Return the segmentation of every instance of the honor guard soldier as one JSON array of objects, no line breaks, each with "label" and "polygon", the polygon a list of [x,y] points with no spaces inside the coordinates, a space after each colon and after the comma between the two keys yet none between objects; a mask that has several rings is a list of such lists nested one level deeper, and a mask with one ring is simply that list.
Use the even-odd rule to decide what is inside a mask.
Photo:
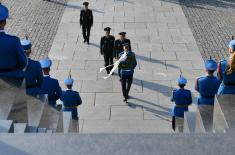
[{"label": "honor guard soldier", "polygon": [[72,115],[72,119],[78,120],[78,116],[77,107],[78,106],[82,104],[82,101],[80,96],[78,92],[73,90],[72,89],[73,83],[73,79],[70,77],[66,79],[65,78],[64,82],[67,88],[67,90],[62,92],[61,98],[60,98],[63,103],[63,111],[71,111]]},{"label": "honor guard soldier", "polygon": [[[181,118],[184,118],[184,112],[188,111],[188,107],[191,103],[192,105],[192,98],[191,91],[184,88],[187,83],[187,79],[185,78],[181,75],[178,80],[178,83],[179,89],[177,89],[172,92],[171,99],[172,102],[175,102],[175,104],[172,110],[172,129],[175,130],[177,125],[178,127],[179,125],[179,130],[180,132],[184,129],[182,127],[183,123]],[[181,120],[181,122],[178,122],[178,120]],[[179,123],[181,124],[178,124]]]},{"label": "honor guard soldier", "polygon": [[219,88],[221,82],[213,75],[217,68],[217,64],[214,60],[210,59],[205,62],[205,66],[207,74],[206,76],[201,77],[197,79],[195,86],[195,90],[199,92],[200,95],[199,96],[197,102],[198,105],[214,105],[214,98]]},{"label": "honor guard soldier", "polygon": [[222,82],[218,91],[217,94],[235,94],[235,40],[232,40],[229,45],[230,59],[228,61],[224,60],[225,61],[220,62],[218,70],[218,76],[221,81],[222,79]]},{"label": "honor guard soldier", "polygon": [[130,52],[130,46],[129,44],[125,44],[124,46],[124,50],[121,54],[120,52],[119,59],[124,53],[126,56],[126,58],[121,61],[119,65],[121,78],[123,97],[124,95],[124,102],[127,102],[127,100],[129,97],[129,93],[133,80],[133,78],[134,70],[137,65],[137,63],[135,55],[131,50]]},{"label": "honor guard soldier", "polygon": [[88,9],[89,2],[88,4],[88,2],[84,2],[83,4],[85,8],[86,9],[82,9],[80,13],[80,26],[82,26],[82,31],[84,40],[84,44],[86,41],[88,45],[89,43],[90,32],[92,25],[93,27],[93,15],[92,10]]},{"label": "honor guard soldier", "polygon": [[41,66],[44,74],[43,82],[42,86],[40,90],[40,94],[47,94],[48,96],[49,105],[55,108],[56,108],[56,102],[59,98],[60,99],[62,93],[61,88],[59,84],[58,80],[54,79],[50,77],[50,68],[52,64],[52,62],[51,60],[47,58],[40,61]]},{"label": "honor guard soldier", "polygon": [[[109,27],[107,27],[103,30],[106,31],[106,35],[101,38],[100,43],[100,51],[101,55],[105,56],[104,57],[105,65],[107,73],[108,74],[109,74],[113,67],[112,64],[113,66],[113,52],[115,37],[111,35],[110,36],[110,32],[111,28]],[[106,67],[109,66],[111,67]]]},{"label": "honor guard soldier", "polygon": [[39,62],[31,59],[30,57],[32,44],[31,43],[29,40],[25,39],[23,40],[21,40],[21,44],[26,55],[27,55],[28,59],[28,63],[25,71],[26,89],[27,94],[34,95],[38,95],[39,93],[39,89],[41,88],[43,81],[43,75],[41,66]]},{"label": "honor guard soldier", "polygon": [[23,79],[24,74],[23,71],[27,63],[27,58],[25,54],[21,45],[20,40],[18,37],[9,35],[5,33],[4,29],[6,24],[6,21],[9,15],[8,9],[4,6],[0,4],[0,77],[3,78],[16,78]]}]

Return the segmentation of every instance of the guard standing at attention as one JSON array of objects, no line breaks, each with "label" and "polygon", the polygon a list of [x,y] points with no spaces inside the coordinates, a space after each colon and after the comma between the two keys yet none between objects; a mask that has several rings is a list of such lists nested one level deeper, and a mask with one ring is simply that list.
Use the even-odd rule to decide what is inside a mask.
[{"label": "guard standing at attention", "polygon": [[28,62],[27,67],[25,71],[26,89],[26,93],[30,95],[38,95],[39,93],[39,89],[41,88],[43,81],[43,75],[41,66],[39,62],[31,59],[30,57],[32,44],[31,44],[30,40],[26,39],[22,40],[21,39],[21,44],[28,58]]},{"label": "guard standing at attention", "polygon": [[[106,33],[106,35],[101,38],[100,43],[100,53],[105,56],[104,57],[105,65],[103,66],[108,67],[106,68],[107,74],[109,74],[113,67],[112,64],[113,66],[113,52],[115,37],[111,35],[110,34],[111,29],[110,27],[106,27],[104,30]],[[109,67],[106,66],[111,66]]]},{"label": "guard standing at attention", "polygon": [[234,41],[233,36],[231,41],[230,41],[228,46],[229,46],[228,50],[230,57],[226,60],[227,59],[221,60],[218,64],[218,69],[217,76],[220,81],[224,80],[223,79],[223,74],[228,66],[228,63],[232,57],[233,53],[234,55],[235,49],[235,39]]},{"label": "guard standing at attention", "polygon": [[181,75],[178,80],[178,83],[179,89],[176,89],[172,92],[171,99],[172,102],[175,102],[175,104],[172,110],[172,129],[175,130],[176,128],[176,119],[179,118],[184,118],[184,112],[188,111],[188,107],[191,103],[192,105],[192,98],[191,91],[184,88],[187,83],[187,79],[185,78]]},{"label": "guard standing at attention", "polygon": [[219,88],[221,82],[213,75],[217,68],[217,64],[214,60],[210,59],[205,62],[205,66],[207,74],[206,76],[201,77],[197,79],[195,86],[195,90],[199,92],[200,96],[198,98],[197,104],[200,105],[214,105],[214,98]]},{"label": "guard standing at attention", "polygon": [[86,41],[89,46],[89,40],[91,27],[93,26],[93,15],[92,10],[88,9],[89,2],[88,4],[88,2],[84,2],[83,4],[85,8],[86,9],[82,9],[80,13],[80,26],[82,26],[82,31],[84,40],[84,44]]},{"label": "guard standing at attention", "polygon": [[77,107],[78,106],[82,104],[82,101],[80,96],[78,92],[73,90],[72,91],[73,82],[74,82],[72,78],[70,77],[66,79],[65,78],[64,82],[67,88],[67,90],[62,92],[61,98],[60,98],[63,103],[63,111],[71,111],[72,113],[72,119],[78,120],[78,116]]},{"label": "guard standing at attention", "polygon": [[133,80],[133,78],[134,70],[137,65],[136,57],[135,56],[134,52],[130,51],[130,47],[129,44],[125,44],[124,46],[124,50],[121,54],[120,52],[119,59],[124,53],[126,56],[126,58],[121,61],[119,65],[121,78],[123,97],[124,95],[124,102],[127,102],[127,100],[129,97],[129,93]]},{"label": "guard standing at attention", "polygon": [[5,33],[4,29],[6,25],[6,21],[9,15],[8,9],[4,6],[5,5],[0,4],[0,77],[3,78],[23,78],[24,75],[23,70],[25,67],[27,63],[27,58],[25,54],[21,45],[20,40],[18,37],[9,35]]},{"label": "guard standing at attention", "polygon": [[225,71],[221,72],[221,71],[218,73],[221,78],[222,82],[218,91],[217,94],[235,94],[235,42],[230,42],[229,48],[230,46],[230,50],[231,56],[230,54],[230,59],[231,60],[227,61],[227,65],[225,69]]},{"label": "guard standing at attention", "polygon": [[43,82],[42,86],[40,90],[40,94],[47,94],[48,96],[49,105],[55,108],[56,108],[56,101],[61,98],[62,91],[60,86],[58,80],[55,79],[50,77],[50,68],[52,64],[52,62],[51,60],[47,58],[40,61],[41,66],[44,74]]}]

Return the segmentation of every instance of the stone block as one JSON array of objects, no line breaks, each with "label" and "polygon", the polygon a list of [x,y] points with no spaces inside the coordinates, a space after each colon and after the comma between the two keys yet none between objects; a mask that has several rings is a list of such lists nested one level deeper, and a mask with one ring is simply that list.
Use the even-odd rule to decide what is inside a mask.
[{"label": "stone block", "polygon": [[184,127],[183,132],[186,133],[204,133],[206,132],[204,127],[200,113],[196,112],[185,112],[184,115]]},{"label": "stone block", "polygon": [[213,131],[216,132],[226,132],[226,130],[231,130],[235,128],[235,121],[234,117],[235,113],[235,103],[234,105],[235,96],[233,95],[221,95],[216,97],[214,106],[213,123]]},{"label": "stone block", "polygon": [[201,116],[204,127],[206,132],[212,132],[213,126],[213,114],[214,106],[208,105],[198,105],[198,111]]},{"label": "stone block", "polygon": [[13,133],[14,132],[13,121],[11,120],[0,120],[0,133]]},{"label": "stone block", "polygon": [[101,106],[97,105],[99,106],[89,107],[79,108],[79,118],[83,120],[109,120],[110,118],[110,106]]},{"label": "stone block", "polygon": [[14,133],[25,133],[27,128],[27,124],[25,123],[14,123]]}]

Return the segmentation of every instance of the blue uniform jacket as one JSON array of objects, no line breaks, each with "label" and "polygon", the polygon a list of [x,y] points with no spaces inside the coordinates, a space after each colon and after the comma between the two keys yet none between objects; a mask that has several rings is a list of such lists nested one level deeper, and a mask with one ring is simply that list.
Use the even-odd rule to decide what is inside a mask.
[{"label": "blue uniform jacket", "polygon": [[0,34],[0,77],[14,77],[18,78],[19,77],[24,77],[22,69],[23,70],[27,63],[27,59],[26,55],[25,55],[19,39],[18,37],[9,35],[4,32],[1,31]]},{"label": "blue uniform jacket", "polygon": [[61,97],[62,91],[60,86],[58,80],[54,79],[49,76],[44,76],[43,81],[43,82],[42,86],[40,90],[40,94],[47,94],[48,96],[49,105],[53,106],[51,107],[56,107],[56,101]]},{"label": "blue uniform jacket", "polygon": [[228,61],[227,60],[223,60],[218,63],[218,68],[217,77],[222,83],[223,77],[223,75],[228,65]]},{"label": "blue uniform jacket", "polygon": [[41,66],[39,62],[31,59],[29,57],[28,59],[28,63],[25,73],[26,86],[26,90],[27,94],[34,95],[35,95],[39,94],[39,90],[41,87],[43,83],[43,75]]},{"label": "blue uniform jacket", "polygon": [[[129,51],[127,54],[127,59],[125,61],[121,62],[120,61],[119,67],[121,70],[121,75],[133,75],[135,67],[137,66],[137,63],[135,55],[133,52]],[[122,51],[119,55],[119,58],[125,53],[123,52]]]},{"label": "blue uniform jacket", "polygon": [[199,92],[200,94],[197,101],[198,105],[202,104],[207,105],[214,105],[214,98],[220,86],[220,82],[221,83],[215,76],[204,76],[206,77],[202,77],[198,78],[195,86],[195,90]]},{"label": "blue uniform jacket", "polygon": [[[177,89],[175,90],[174,90],[171,97],[171,101],[176,103],[175,104],[175,105],[172,110],[172,116],[180,117],[184,117],[184,112],[187,111],[188,111],[188,105],[192,104],[192,98],[190,90],[184,89]],[[176,107],[179,106],[181,107]]]},{"label": "blue uniform jacket", "polygon": [[231,74],[226,74],[226,72],[224,72],[223,76],[223,80],[221,84],[217,93],[217,94],[221,95],[219,94],[235,94],[235,72],[234,72]]},{"label": "blue uniform jacket", "polygon": [[77,91],[69,90],[65,90],[67,91],[63,91],[60,99],[63,103],[63,111],[71,111],[72,113],[72,117],[74,118],[78,117],[77,108],[77,106],[82,104],[82,101],[80,96],[78,92]]}]

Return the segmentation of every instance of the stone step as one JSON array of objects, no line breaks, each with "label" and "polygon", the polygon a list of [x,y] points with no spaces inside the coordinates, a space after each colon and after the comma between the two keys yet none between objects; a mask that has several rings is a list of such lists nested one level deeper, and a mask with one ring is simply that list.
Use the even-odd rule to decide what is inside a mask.
[{"label": "stone step", "polygon": [[[75,134],[18,134],[14,135],[4,134],[0,134],[0,138],[2,142],[0,143],[1,153],[9,155],[18,154],[32,154],[36,155],[47,154],[53,155],[64,154],[68,155],[79,154],[84,154],[95,155],[99,154],[106,155],[132,154],[139,155],[172,154],[173,151],[175,155],[184,155],[188,154],[193,155],[203,154],[212,155],[233,155],[235,151],[235,147],[233,147],[234,141],[234,133],[229,134],[162,134],[81,134],[83,135]],[[93,146],[92,149],[88,146]],[[208,144],[210,147],[208,150]],[[84,147],[77,147],[82,146]]]},{"label": "stone step", "polygon": [[27,124],[25,123],[14,123],[14,133],[25,133],[27,128]]},{"label": "stone step", "polygon": [[26,133],[37,133],[38,131],[38,127],[32,126],[27,126]]},{"label": "stone step", "polygon": [[80,133],[126,133],[171,133],[173,132],[171,128],[171,123],[163,120],[84,120],[83,124],[81,128],[82,128]]},{"label": "stone step", "polygon": [[47,131],[47,129],[45,128],[38,128],[38,133],[46,133]]},{"label": "stone step", "polygon": [[13,121],[11,120],[0,120],[0,133],[13,133],[14,132]]}]

